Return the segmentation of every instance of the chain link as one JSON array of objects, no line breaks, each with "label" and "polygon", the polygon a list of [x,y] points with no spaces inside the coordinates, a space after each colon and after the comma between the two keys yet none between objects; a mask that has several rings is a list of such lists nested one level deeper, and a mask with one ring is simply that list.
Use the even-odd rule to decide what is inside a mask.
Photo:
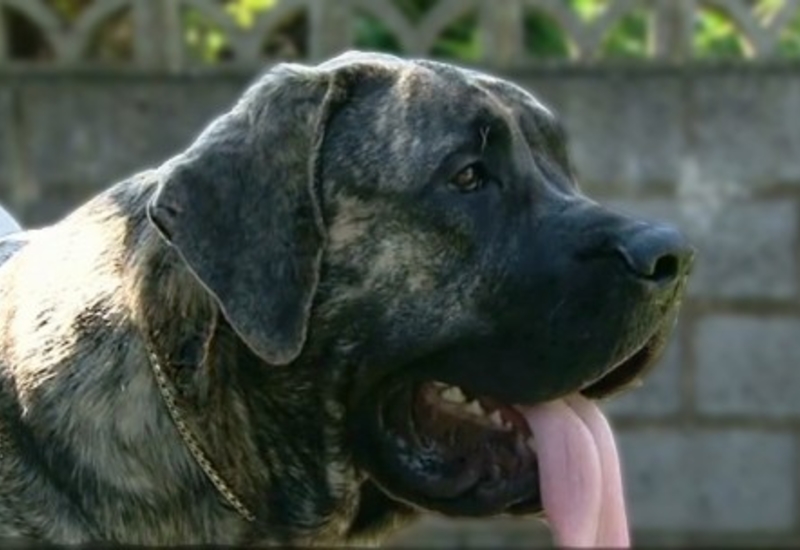
[{"label": "chain link", "polygon": [[[230,506],[238,512],[243,518],[249,522],[255,521],[255,517],[245,504],[237,497],[218,473],[205,455],[196,439],[186,424],[178,407],[170,384],[153,350],[147,350],[154,374],[158,384],[160,392],[171,417],[184,443],[205,474]],[[0,459],[4,459],[10,443],[4,433],[0,432]]]},{"label": "chain link", "polygon": [[225,481],[217,472],[201,448],[199,443],[184,420],[181,412],[177,405],[174,392],[164,372],[156,355],[153,350],[147,349],[153,371],[159,387],[160,392],[171,417],[184,443],[205,474],[230,506],[238,512],[243,518],[249,522],[255,521],[255,517],[243,502],[238,498]]}]

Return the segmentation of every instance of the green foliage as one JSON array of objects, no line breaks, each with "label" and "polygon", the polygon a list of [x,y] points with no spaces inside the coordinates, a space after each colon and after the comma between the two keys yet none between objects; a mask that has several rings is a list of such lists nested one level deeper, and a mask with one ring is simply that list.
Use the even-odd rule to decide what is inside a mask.
[{"label": "green foliage", "polygon": [[355,47],[362,49],[370,49],[392,53],[400,53],[401,49],[400,44],[388,28],[378,19],[371,14],[364,12],[356,13],[355,24]]},{"label": "green foliage", "polygon": [[56,12],[67,21],[72,21],[79,15],[82,10],[90,4],[92,0],[49,0],[49,3]]},{"label": "green foliage", "polygon": [[607,35],[603,43],[602,51],[607,57],[624,58],[646,58],[648,54],[648,13],[644,10],[636,10],[625,15]]},{"label": "green foliage", "polygon": [[[203,61],[210,63],[219,61],[225,57],[228,41],[223,30],[208,22],[201,12],[194,10],[189,10],[184,13],[185,37],[186,42],[192,52]],[[239,27],[246,29],[251,27],[260,13],[267,11],[276,4],[278,0],[226,0],[223,6],[224,10]]]},{"label": "green foliage", "polygon": [[444,30],[431,51],[432,55],[440,58],[467,61],[478,61],[481,57],[482,51],[476,15],[469,15],[459,19]]},{"label": "green foliage", "polygon": [[543,12],[536,10],[526,14],[524,22],[524,42],[527,51],[536,57],[554,59],[564,59],[570,56],[570,46],[555,21]]},{"label": "green foliage", "polygon": [[226,6],[226,11],[234,18],[238,25],[244,28],[251,27],[258,13],[268,10],[275,5],[276,0],[237,0],[232,2],[228,2]]},{"label": "green foliage", "polygon": [[699,57],[718,58],[737,58],[743,56],[745,46],[740,39],[733,23],[723,12],[714,10],[704,10],[699,13],[693,38],[693,46]]},{"label": "green foliage", "polygon": [[608,0],[567,0],[570,6],[580,17],[586,21],[592,21],[602,14],[608,3]]},{"label": "green foliage", "polygon": [[[741,58],[747,54],[747,46],[733,21],[724,10],[724,1],[701,3],[702,9],[698,10],[692,36],[692,46],[697,57],[714,59]],[[624,15],[604,37],[600,55],[611,58],[647,58],[649,54],[651,17],[647,10],[639,9]],[[535,57],[562,59],[569,57],[571,49],[568,39],[551,17],[542,11],[530,10],[524,18],[524,38],[527,51]],[[482,58],[481,39],[474,12],[454,22],[444,30],[430,53],[434,56],[465,61],[476,61]],[[210,62],[219,61],[224,55],[227,43],[224,33],[210,25],[197,12],[186,12],[186,41],[202,60]],[[374,14],[365,11],[357,14],[355,22],[355,45],[359,48],[401,53],[399,42]],[[272,8],[278,0],[226,0],[223,7],[236,24],[244,28],[250,28],[259,14]],[[779,54],[786,57],[800,57],[800,13],[781,35],[778,47]],[[611,0],[565,0],[578,17],[589,23],[600,17]],[[393,0],[399,11],[413,24],[419,22],[436,4],[438,0]],[[779,12],[787,0],[752,0],[754,14],[765,25]],[[74,5],[75,0],[50,0],[56,4]]]}]

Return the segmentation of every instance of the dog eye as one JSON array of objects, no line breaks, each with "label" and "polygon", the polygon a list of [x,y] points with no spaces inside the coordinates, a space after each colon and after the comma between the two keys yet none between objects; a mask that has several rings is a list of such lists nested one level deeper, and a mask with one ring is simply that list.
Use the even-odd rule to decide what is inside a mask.
[{"label": "dog eye", "polygon": [[474,163],[461,170],[448,181],[450,185],[457,190],[464,193],[473,192],[479,190],[484,186],[486,179],[485,171],[480,163]]}]

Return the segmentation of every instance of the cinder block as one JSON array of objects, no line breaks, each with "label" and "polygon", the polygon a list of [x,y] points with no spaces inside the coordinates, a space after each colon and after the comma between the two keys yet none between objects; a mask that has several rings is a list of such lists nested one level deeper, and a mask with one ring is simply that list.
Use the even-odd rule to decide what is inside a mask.
[{"label": "cinder block", "polygon": [[696,358],[696,409],[702,413],[715,416],[726,415],[745,415],[761,417],[796,417],[800,415],[800,319],[793,317],[759,317],[742,316],[713,316],[701,321],[694,336],[694,347]]},{"label": "cinder block", "polygon": [[216,116],[227,110],[244,87],[228,81],[210,80],[163,82],[124,79],[95,81],[79,80],[41,84],[27,83],[20,91],[26,130],[26,144],[32,166],[33,175],[42,185],[46,193],[49,186],[85,185],[89,195],[145,168],[158,165],[187,147],[198,133]]},{"label": "cinder block", "polygon": [[13,123],[12,98],[12,92],[10,88],[0,89],[0,202],[8,206],[10,204],[12,197],[13,168],[11,164],[13,152],[13,143],[15,127]]},{"label": "cinder block", "polygon": [[558,113],[568,132],[570,153],[582,187],[589,192],[614,190],[635,195],[653,186],[673,187],[679,178],[684,132],[680,122],[683,107],[680,78],[675,75],[643,75],[610,72],[610,73],[548,75],[539,79],[520,77],[519,81]]},{"label": "cinder block", "polygon": [[800,128],[797,121],[800,116],[800,76],[791,72],[738,71],[718,74],[709,73],[689,81],[686,99],[687,118],[692,134],[689,153],[701,164],[703,180],[732,184],[746,194],[755,188],[780,183],[795,185],[800,184]]},{"label": "cinder block", "polygon": [[763,433],[755,430],[689,431],[644,429],[617,433],[628,499],[629,516],[635,529],[677,532],[734,533],[788,530],[794,526],[797,514],[795,489],[798,457],[791,433]]},{"label": "cinder block", "polygon": [[689,294],[704,298],[750,298],[789,299],[797,296],[798,274],[797,212],[795,203],[788,200],[768,200],[748,202],[736,201],[724,204],[659,200],[618,200],[608,201],[609,206],[637,218],[666,221],[675,225],[687,235],[698,250],[695,267],[690,281]]}]

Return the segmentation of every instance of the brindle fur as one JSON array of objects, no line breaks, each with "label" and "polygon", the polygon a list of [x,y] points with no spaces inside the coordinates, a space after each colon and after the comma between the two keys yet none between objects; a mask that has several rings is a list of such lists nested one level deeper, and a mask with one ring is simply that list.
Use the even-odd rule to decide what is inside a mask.
[{"label": "brindle fur", "polygon": [[[115,185],[51,227],[20,234],[6,249],[14,251],[0,271],[0,537],[69,543],[104,541],[140,544],[330,544],[377,542],[418,515],[416,510],[384,495],[355,463],[346,431],[351,393],[369,374],[358,360],[369,345],[397,349],[407,342],[396,334],[384,334],[385,342],[362,341],[376,317],[394,317],[396,323],[440,326],[443,339],[471,321],[472,291],[456,274],[474,244],[465,236],[421,225],[402,200],[375,200],[367,183],[402,190],[425,165],[382,171],[380,166],[390,157],[393,169],[403,165],[397,157],[427,159],[422,150],[445,150],[450,144],[395,130],[409,102],[430,102],[432,109],[455,109],[425,87],[426,74],[456,69],[400,61],[389,56],[350,54],[317,68],[281,65],[263,77],[186,152],[157,168]],[[180,408],[213,465],[258,518],[250,524],[224,503],[181,440],[157,387],[146,351],[149,344],[156,352],[179,394]],[[543,108],[524,121],[526,135],[539,135],[543,162],[564,167],[563,138],[552,118]],[[505,98],[523,93],[510,85],[461,71],[461,78],[482,78],[484,90],[503,86]],[[412,318],[409,304],[429,304],[427,319]],[[359,123],[384,139],[365,144]],[[367,102],[379,110],[359,110]],[[236,180],[241,186],[216,185]]]}]

